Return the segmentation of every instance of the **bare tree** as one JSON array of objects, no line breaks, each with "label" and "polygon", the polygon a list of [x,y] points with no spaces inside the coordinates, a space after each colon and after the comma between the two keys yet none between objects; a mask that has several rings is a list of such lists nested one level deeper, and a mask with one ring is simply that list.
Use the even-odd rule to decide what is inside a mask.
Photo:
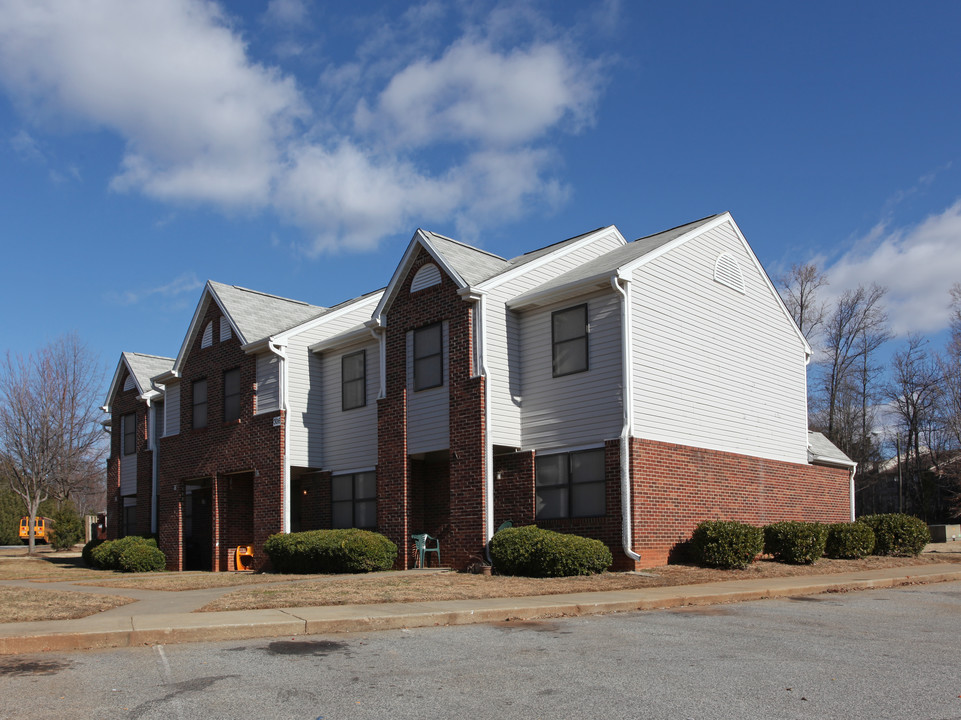
[{"label": "bare tree", "polygon": [[22,498],[30,518],[29,553],[34,551],[33,523],[40,504],[50,496],[61,502],[99,476],[105,447],[102,441],[95,393],[102,377],[99,363],[74,334],[61,338],[26,358],[8,353],[0,369],[0,459],[12,490]]},{"label": "bare tree", "polygon": [[819,289],[828,284],[827,276],[813,262],[802,265],[793,264],[788,273],[778,278],[781,297],[802,333],[810,340],[824,320],[826,313],[825,303],[819,299]]},{"label": "bare tree", "polygon": [[892,360],[892,374],[886,389],[886,395],[896,411],[901,435],[905,440],[909,478],[922,510],[926,515],[929,510],[923,480],[923,473],[927,465],[927,459],[933,459],[934,445],[938,445],[937,436],[941,424],[938,414],[941,391],[941,375],[937,360],[926,350],[927,340],[919,335],[912,335],[903,349],[896,352]]},{"label": "bare tree", "polygon": [[872,447],[871,432],[873,425],[871,410],[877,395],[877,381],[882,370],[872,361],[877,351],[890,338],[886,313],[882,304],[886,289],[877,285],[847,291],[839,298],[824,322],[823,338],[824,354],[821,388],[825,431],[831,440],[854,459],[860,462],[867,460]]},{"label": "bare tree", "polygon": [[944,355],[939,360],[939,368],[942,380],[941,408],[940,413],[943,424],[943,429],[949,445],[947,449],[950,462],[945,475],[953,481],[955,492],[954,512],[961,514],[961,282],[951,287],[951,336],[946,346]]}]

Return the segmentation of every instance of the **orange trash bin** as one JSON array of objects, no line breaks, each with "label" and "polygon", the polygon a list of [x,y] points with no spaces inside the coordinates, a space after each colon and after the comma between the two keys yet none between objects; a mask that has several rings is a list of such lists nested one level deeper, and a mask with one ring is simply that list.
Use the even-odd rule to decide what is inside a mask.
[{"label": "orange trash bin", "polygon": [[247,545],[241,545],[236,548],[235,563],[235,569],[238,571],[246,571],[252,569],[253,557],[253,546]]}]

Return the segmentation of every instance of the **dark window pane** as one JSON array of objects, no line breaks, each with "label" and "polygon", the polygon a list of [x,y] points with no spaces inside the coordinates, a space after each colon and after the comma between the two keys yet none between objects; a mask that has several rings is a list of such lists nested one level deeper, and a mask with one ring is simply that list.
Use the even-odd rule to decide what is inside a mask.
[{"label": "dark window pane", "polygon": [[353,502],[349,501],[337,502],[332,503],[332,528],[349,528],[353,526],[352,508]]},{"label": "dark window pane", "polygon": [[133,413],[122,416],[122,453],[125,455],[131,455],[136,453],[136,415]]},{"label": "dark window pane", "polygon": [[360,473],[355,476],[355,499],[372,499],[376,498],[376,475],[373,471],[366,473]]},{"label": "dark window pane", "polygon": [[165,432],[165,418],[164,401],[155,402],[155,413],[156,433],[156,437],[162,437]]},{"label": "dark window pane", "polygon": [[416,358],[437,354],[441,352],[442,327],[440,324],[417,330],[414,334],[414,354]]},{"label": "dark window pane", "polygon": [[413,344],[413,362],[414,390],[421,390],[444,385],[443,384],[442,324],[438,324],[414,331]]},{"label": "dark window pane", "polygon": [[544,486],[567,485],[567,474],[568,454],[556,454],[554,455],[538,456],[536,459],[536,485],[540,487]]},{"label": "dark window pane", "polygon": [[542,487],[538,486],[536,494],[536,519],[562,518],[567,517],[568,497],[568,490],[567,486],[552,487]]},{"label": "dark window pane", "polygon": [[342,410],[366,406],[366,351],[361,351],[342,357]]},{"label": "dark window pane", "polygon": [[441,356],[436,356],[414,360],[414,367],[415,390],[425,389],[442,386],[442,360]]},{"label": "dark window pane", "polygon": [[239,419],[241,410],[241,376],[239,367],[224,372],[224,408],[223,419],[225,423]]},{"label": "dark window pane", "polygon": [[332,478],[331,483],[331,496],[333,501],[352,500],[352,476],[346,475]]},{"label": "dark window pane", "polygon": [[572,485],[571,492],[571,500],[572,516],[579,517],[603,516],[606,512],[605,491],[605,482],[592,482]]},{"label": "dark window pane", "polygon": [[193,405],[192,428],[202,428],[207,426],[207,382],[205,379],[196,381],[192,384],[193,396]]},{"label": "dark window pane", "polygon": [[369,500],[360,501],[355,504],[355,526],[359,528],[371,528],[376,527],[377,523],[376,510],[376,501]]},{"label": "dark window pane", "polygon": [[603,481],[605,477],[604,458],[604,450],[600,449],[596,450],[573,453],[571,456],[571,465],[572,483],[578,483]]},{"label": "dark window pane", "polygon": [[552,313],[552,348],[553,376],[560,376],[587,370],[589,366],[588,362],[589,352],[587,329],[587,305],[583,305],[558,311]]}]

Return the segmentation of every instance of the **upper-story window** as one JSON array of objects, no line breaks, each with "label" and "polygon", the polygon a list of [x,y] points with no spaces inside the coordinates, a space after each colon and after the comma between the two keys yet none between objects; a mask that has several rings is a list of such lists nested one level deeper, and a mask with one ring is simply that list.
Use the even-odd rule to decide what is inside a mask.
[{"label": "upper-story window", "polygon": [[241,373],[240,368],[235,368],[224,372],[223,381],[223,422],[229,422],[234,421],[240,418],[241,410]]},{"label": "upper-story window", "polygon": [[192,427],[195,429],[207,427],[207,379],[201,379],[192,382]]},{"label": "upper-story window", "polygon": [[605,461],[603,448],[584,451],[537,456],[535,461],[536,519],[604,516],[606,512],[605,484]]},{"label": "upper-story window", "polygon": [[442,323],[436,324],[415,330],[413,334],[413,368],[414,390],[416,391],[443,386],[443,366]]},{"label": "upper-story window", "polygon": [[136,453],[136,413],[131,413],[122,416],[121,420],[122,426],[122,455],[131,455]]},{"label": "upper-story window", "polygon": [[589,370],[588,333],[588,305],[585,304],[552,312],[552,346],[553,376],[557,377]]},{"label": "upper-story window", "polygon": [[346,410],[366,406],[366,350],[359,351],[342,356],[342,410]]}]

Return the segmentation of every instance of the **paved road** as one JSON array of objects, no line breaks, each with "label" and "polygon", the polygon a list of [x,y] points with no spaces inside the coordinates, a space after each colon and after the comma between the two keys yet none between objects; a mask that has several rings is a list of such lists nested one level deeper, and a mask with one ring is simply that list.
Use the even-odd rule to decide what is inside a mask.
[{"label": "paved road", "polygon": [[913,588],[586,618],[199,645],[162,646],[129,650],[0,657],[0,718],[31,717],[151,718],[325,718],[698,718],[961,718],[961,681],[956,644],[961,634],[961,583],[945,583]]}]

